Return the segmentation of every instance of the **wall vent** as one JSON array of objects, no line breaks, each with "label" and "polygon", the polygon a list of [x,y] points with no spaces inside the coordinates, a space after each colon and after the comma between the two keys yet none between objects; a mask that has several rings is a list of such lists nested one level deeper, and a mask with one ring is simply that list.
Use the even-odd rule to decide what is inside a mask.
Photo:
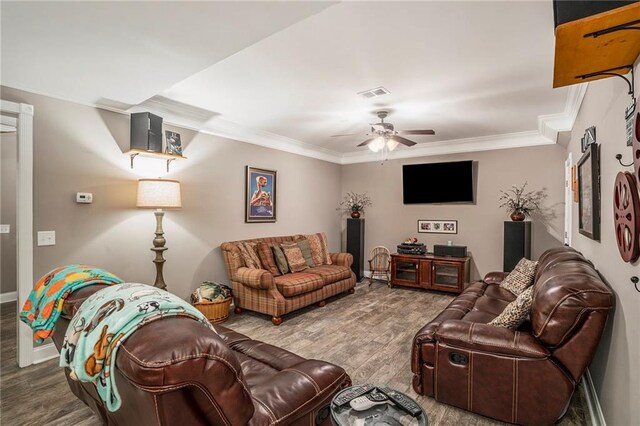
[{"label": "wall vent", "polygon": [[387,89],[381,86],[376,88],[357,93],[366,99],[382,96],[390,93]]}]

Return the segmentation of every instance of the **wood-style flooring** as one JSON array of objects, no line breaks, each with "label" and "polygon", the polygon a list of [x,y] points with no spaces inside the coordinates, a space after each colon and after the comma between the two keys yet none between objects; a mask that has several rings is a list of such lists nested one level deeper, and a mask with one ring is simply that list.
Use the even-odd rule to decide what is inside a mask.
[{"label": "wood-style flooring", "polygon": [[[373,286],[358,284],[355,295],[336,296],[323,307],[312,306],[284,317],[283,325],[275,328],[267,316],[246,312],[240,315],[233,314],[224,325],[253,338],[282,347],[305,357],[325,360],[341,366],[347,370],[354,383],[386,384],[416,398],[428,415],[430,425],[498,425],[502,423],[436,402],[433,398],[417,396],[411,387],[410,350],[414,334],[448,304],[453,297],[445,294],[405,288],[389,288],[382,283],[374,282]],[[3,426],[16,425],[99,425],[99,419],[71,393],[57,359],[21,369],[16,366],[16,306],[14,302],[0,305],[1,358],[0,365],[0,422]],[[564,426],[589,424],[581,385],[566,415],[559,424]]]}]

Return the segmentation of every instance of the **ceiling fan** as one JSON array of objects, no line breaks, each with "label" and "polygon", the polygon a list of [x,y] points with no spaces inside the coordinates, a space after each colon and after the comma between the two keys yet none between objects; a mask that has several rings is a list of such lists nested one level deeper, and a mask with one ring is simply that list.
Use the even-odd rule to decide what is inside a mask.
[{"label": "ceiling fan", "polygon": [[[396,131],[392,123],[385,122],[384,120],[388,115],[388,111],[378,111],[377,115],[381,122],[371,124],[371,131],[365,135],[371,137],[356,146],[366,146],[372,151],[377,152],[385,147],[391,152],[400,144],[410,147],[417,143],[400,135],[435,135],[434,130],[412,130]],[[346,134],[344,135],[333,135],[332,137],[350,136],[356,134]]]}]

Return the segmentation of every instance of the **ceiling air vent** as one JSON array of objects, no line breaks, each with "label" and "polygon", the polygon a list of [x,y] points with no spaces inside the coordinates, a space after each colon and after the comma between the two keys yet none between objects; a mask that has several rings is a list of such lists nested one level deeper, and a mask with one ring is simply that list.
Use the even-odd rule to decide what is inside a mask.
[{"label": "ceiling air vent", "polygon": [[372,98],[384,95],[390,93],[387,89],[381,86],[376,88],[361,92],[357,94],[360,95],[365,98]]}]

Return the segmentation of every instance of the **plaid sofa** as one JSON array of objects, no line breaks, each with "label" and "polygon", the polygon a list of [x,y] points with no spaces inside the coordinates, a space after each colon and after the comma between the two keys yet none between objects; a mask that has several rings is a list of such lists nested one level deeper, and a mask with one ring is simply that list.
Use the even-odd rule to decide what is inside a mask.
[{"label": "plaid sofa", "polygon": [[244,309],[271,315],[274,325],[281,324],[283,315],[315,303],[324,306],[325,300],[334,295],[345,292],[353,293],[357,278],[350,268],[354,258],[348,253],[329,253],[333,265],[323,265],[308,269],[302,272],[290,273],[275,277],[268,270],[247,268],[237,246],[238,243],[251,242],[281,243],[287,241],[294,241],[299,235],[270,237],[228,242],[223,243],[221,247],[229,279],[233,288],[236,313],[240,313]]}]

